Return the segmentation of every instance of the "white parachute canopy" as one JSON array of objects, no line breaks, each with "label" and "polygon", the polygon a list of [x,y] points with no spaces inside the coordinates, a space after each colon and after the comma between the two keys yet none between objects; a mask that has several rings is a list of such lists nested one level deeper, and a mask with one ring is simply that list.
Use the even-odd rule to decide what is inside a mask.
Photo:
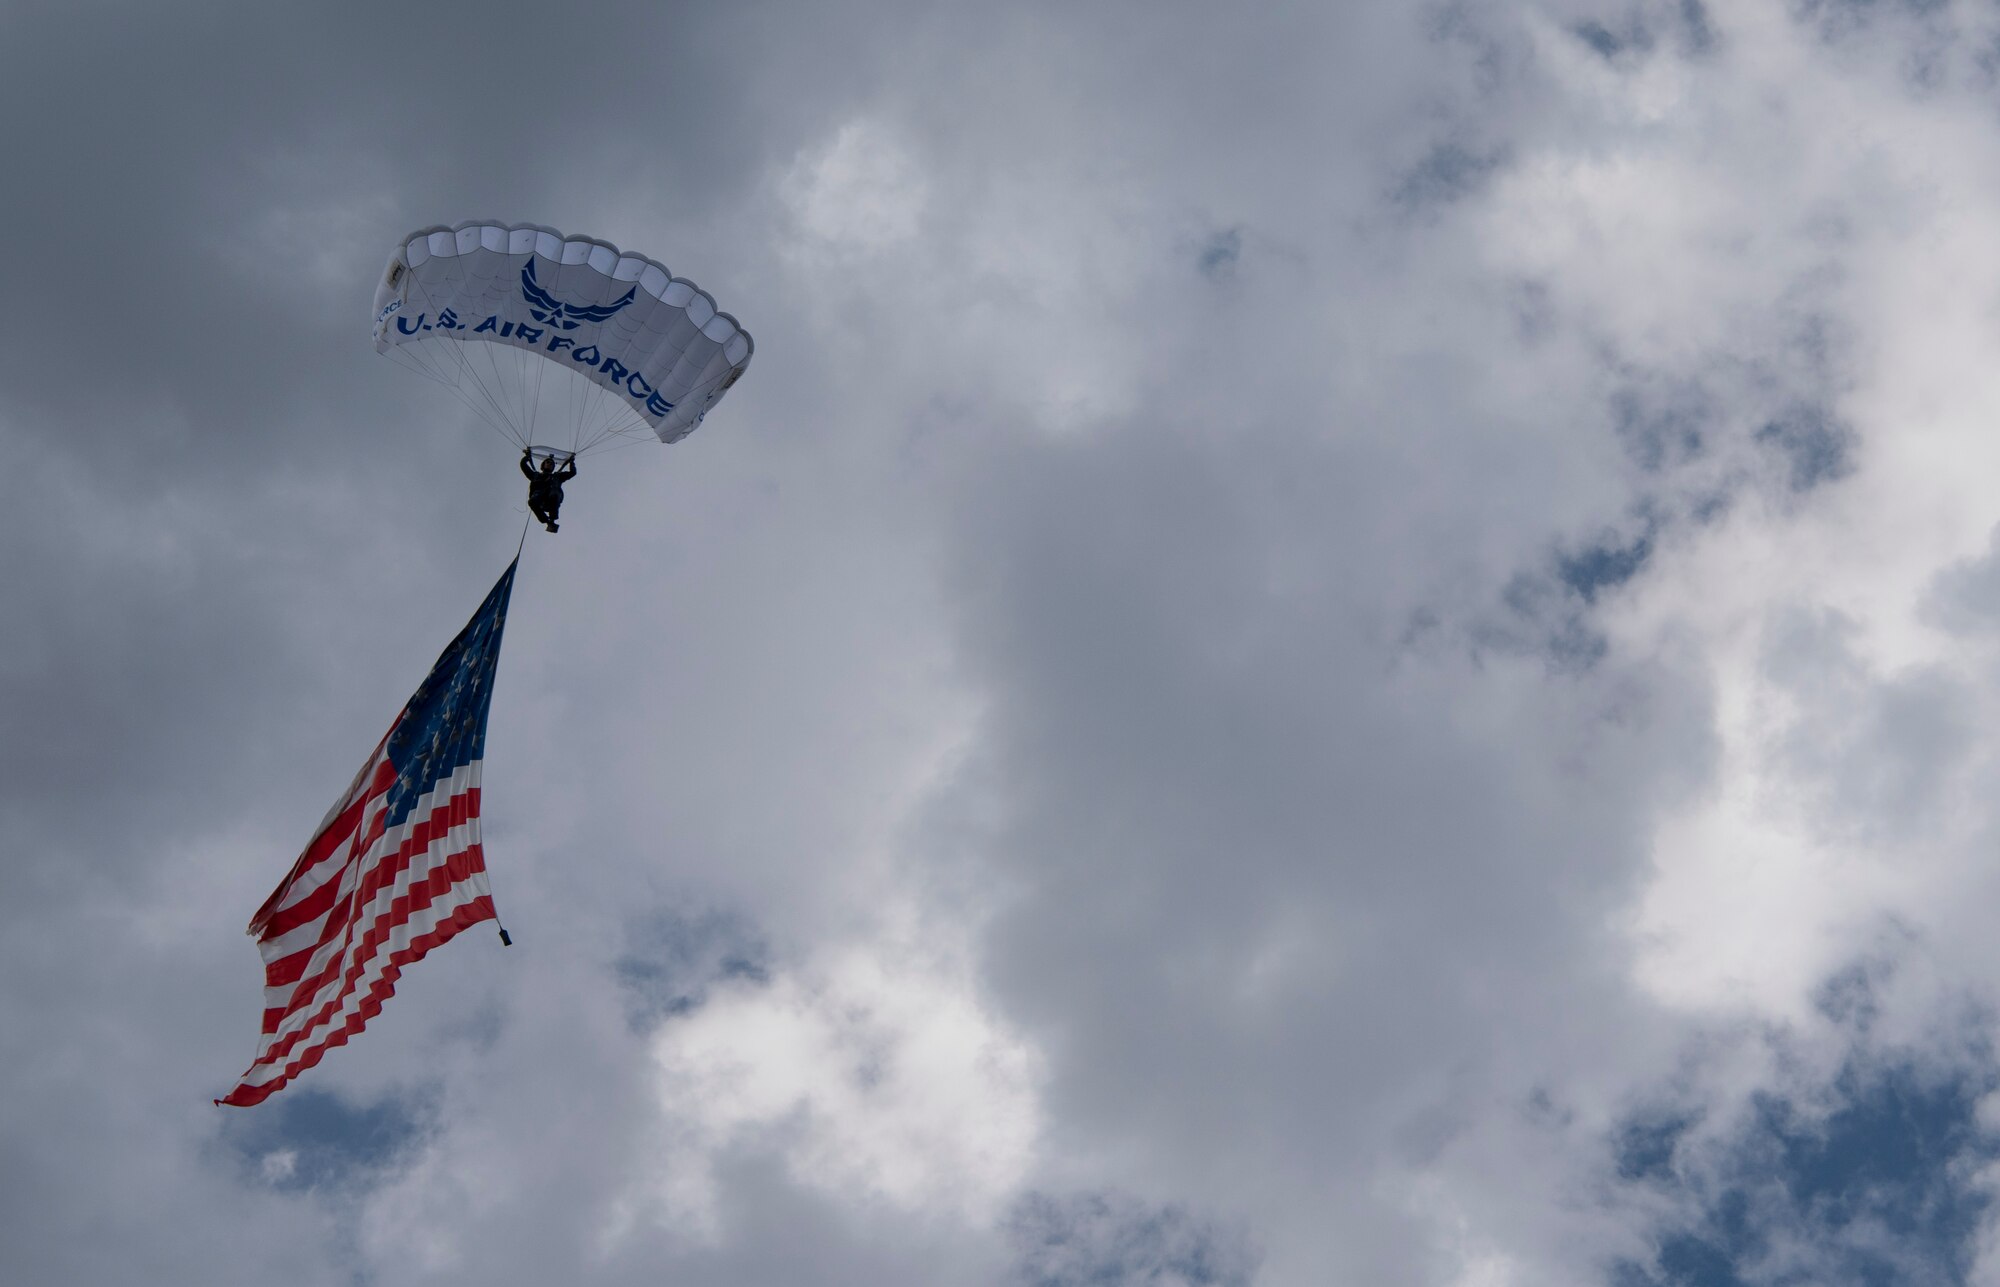
[{"label": "white parachute canopy", "polygon": [[747,366],[755,347],[749,334],[706,293],[660,264],[597,240],[569,237],[543,226],[472,223],[417,231],[393,251],[373,301],[376,350],[453,389],[468,405],[523,449],[543,443],[572,454],[640,437],[673,443],[690,434]]}]

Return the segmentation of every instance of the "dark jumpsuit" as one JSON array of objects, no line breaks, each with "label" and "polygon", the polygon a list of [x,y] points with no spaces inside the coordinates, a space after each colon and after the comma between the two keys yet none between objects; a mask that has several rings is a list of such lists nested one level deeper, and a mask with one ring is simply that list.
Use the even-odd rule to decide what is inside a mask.
[{"label": "dark jumpsuit", "polygon": [[563,497],[563,483],[577,475],[577,468],[573,457],[553,471],[543,472],[531,466],[529,457],[524,454],[518,465],[529,481],[528,503],[533,516],[552,532],[557,530],[557,520]]}]

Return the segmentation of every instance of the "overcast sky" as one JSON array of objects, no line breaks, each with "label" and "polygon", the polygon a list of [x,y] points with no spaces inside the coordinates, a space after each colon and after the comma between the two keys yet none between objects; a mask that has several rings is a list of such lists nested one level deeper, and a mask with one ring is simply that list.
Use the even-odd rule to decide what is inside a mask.
[{"label": "overcast sky", "polygon": [[[0,1279],[99,1287],[140,1283],[1526,1287],[2000,1283],[2000,239],[2000,11],[1975,0],[1476,0],[1284,3],[59,5],[0,3],[0,454],[7,463],[0,617]],[[254,1053],[262,967],[243,926],[513,552],[527,509],[508,441],[369,344],[370,300],[389,249],[415,228],[487,219],[603,238],[692,276],[757,337],[752,368],[691,439],[584,460],[556,535],[528,534],[493,706],[484,776],[487,860],[512,949],[482,925],[412,969],[370,1030],[257,1109],[214,1108]]]}]

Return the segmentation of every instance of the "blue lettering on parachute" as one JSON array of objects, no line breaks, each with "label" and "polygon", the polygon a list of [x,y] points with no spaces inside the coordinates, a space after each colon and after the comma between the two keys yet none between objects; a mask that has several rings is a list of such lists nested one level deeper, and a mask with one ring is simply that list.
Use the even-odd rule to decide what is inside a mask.
[{"label": "blue lettering on parachute", "polygon": [[[553,356],[567,349],[571,360],[601,372],[610,388],[621,390],[646,413],[656,419],[666,416],[676,404],[663,398],[641,373],[628,368],[614,357],[604,355],[594,343],[578,349],[570,336],[551,333],[545,345],[540,342],[548,329],[508,320],[495,313],[471,327],[448,307],[436,318],[435,329],[447,332],[468,332],[473,336],[489,334],[529,347],[539,347]],[[434,329],[426,314],[420,313],[413,319],[407,315],[395,316],[396,329],[403,335],[411,336]]]}]

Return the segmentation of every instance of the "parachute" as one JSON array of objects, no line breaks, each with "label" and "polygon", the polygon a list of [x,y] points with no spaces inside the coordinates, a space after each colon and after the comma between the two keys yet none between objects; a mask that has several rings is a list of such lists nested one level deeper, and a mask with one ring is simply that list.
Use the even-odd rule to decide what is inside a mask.
[{"label": "parachute", "polygon": [[657,262],[594,239],[570,237],[546,227],[475,223],[418,230],[392,252],[374,299],[374,339],[377,351],[452,389],[470,408],[524,450],[570,456],[637,440],[679,441],[693,431],[744,371],[755,348],[750,335],[705,292]]}]

